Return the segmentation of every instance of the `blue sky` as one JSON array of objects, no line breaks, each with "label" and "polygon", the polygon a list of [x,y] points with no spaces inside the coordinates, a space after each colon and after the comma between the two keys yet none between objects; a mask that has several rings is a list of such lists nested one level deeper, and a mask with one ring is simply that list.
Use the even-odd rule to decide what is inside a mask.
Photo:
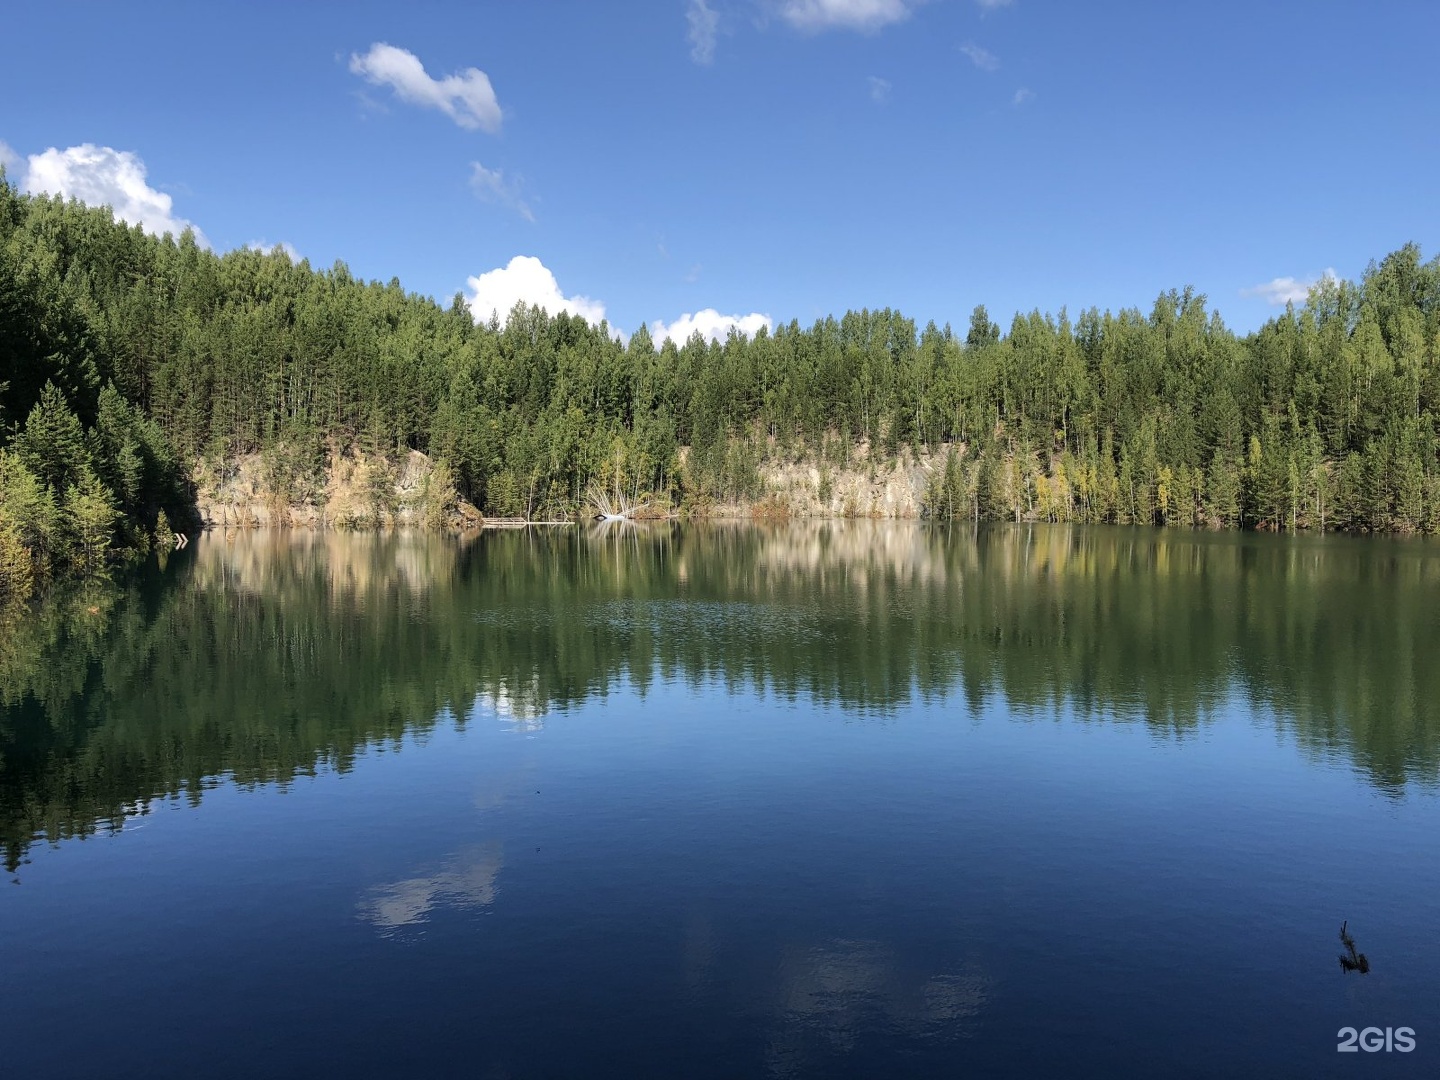
[{"label": "blue sky", "polygon": [[1410,239],[1436,254],[1440,165],[1440,3],[1088,3],[1029,0],[658,0],[630,4],[551,0],[531,3],[48,4],[9,7],[0,75],[0,139],[11,178],[32,188],[108,197],[151,227],[191,221],[218,250],[258,241],[287,244],[320,267],[342,258],[356,275],[400,281],[445,301],[456,292],[558,301],[631,332],[641,324],[724,329],[723,320],[682,320],[702,310],[804,323],[854,307],[896,306],[914,319],[964,327],[976,302],[1005,324],[1016,310],[1148,307],[1160,290],[1193,284],[1241,331],[1260,325],[1287,278],[1303,283],[1331,269],[1346,278]]}]

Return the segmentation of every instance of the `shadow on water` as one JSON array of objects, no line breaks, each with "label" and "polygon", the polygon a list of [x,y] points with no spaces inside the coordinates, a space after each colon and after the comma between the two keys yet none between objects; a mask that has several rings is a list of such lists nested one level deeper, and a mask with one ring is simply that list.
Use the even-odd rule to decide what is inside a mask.
[{"label": "shadow on water", "polygon": [[[865,716],[894,714],[911,700],[948,701],[976,712],[997,695],[1019,714],[1046,718],[1062,707],[1084,721],[1145,723],[1166,739],[1186,736],[1238,701],[1281,729],[1306,756],[1345,756],[1378,791],[1399,795],[1411,784],[1435,785],[1440,755],[1440,667],[1427,662],[1437,635],[1440,562],[1423,541],[1192,534],[1122,528],[996,527],[955,531],[917,524],[867,522],[766,527],[682,526],[489,533],[467,540],[425,535],[284,532],[214,535],[122,582],[60,592],[34,610],[0,615],[0,842],[12,872],[33,843],[114,828],[158,798],[192,798],[222,780],[249,787],[348,766],[366,748],[389,747],[479,703],[522,726],[582,703],[626,677],[642,692],[658,679],[806,698]],[[405,882],[375,910],[397,912],[423,890]]]}]

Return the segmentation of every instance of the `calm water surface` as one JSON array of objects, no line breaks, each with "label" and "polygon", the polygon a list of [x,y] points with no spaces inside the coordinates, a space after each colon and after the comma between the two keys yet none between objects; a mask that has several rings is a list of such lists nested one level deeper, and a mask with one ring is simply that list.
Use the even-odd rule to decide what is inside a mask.
[{"label": "calm water surface", "polygon": [[[10,884],[0,885],[0,1074],[19,1077],[362,1076],[1437,1076],[1440,1067],[1440,549],[1421,542],[1054,528],[945,529],[859,525],[488,534],[475,539],[292,533],[212,536],[124,582],[75,590],[0,623],[0,840]],[[1415,1051],[1337,1054],[1338,1030],[1412,1026]],[[1338,962],[1343,919],[1372,967],[1347,975]]]}]

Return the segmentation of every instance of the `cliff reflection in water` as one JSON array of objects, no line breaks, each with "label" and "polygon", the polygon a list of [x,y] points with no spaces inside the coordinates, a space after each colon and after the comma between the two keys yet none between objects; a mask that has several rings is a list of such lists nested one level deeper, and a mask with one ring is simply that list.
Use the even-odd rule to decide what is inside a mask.
[{"label": "cliff reflection in water", "polygon": [[243,786],[279,782],[323,768],[343,770],[366,748],[388,748],[452,715],[462,724],[477,707],[523,727],[584,701],[623,678],[642,689],[658,678],[806,698],[864,713],[894,713],[917,696],[978,712],[999,694],[1013,711],[1044,718],[1062,704],[1084,719],[1143,721],[1168,734],[1184,733],[1238,702],[1283,727],[1306,754],[1344,753],[1380,789],[1436,782],[1440,667],[1425,661],[1436,643],[1440,565],[1425,542],[1194,534],[1145,530],[1024,527],[950,531],[912,523],[848,523],[774,528],[660,526],[593,536],[577,531],[490,533],[465,541],[428,535],[315,533],[216,534],[119,586],[94,586],[54,597],[37,611],[0,616],[0,839],[12,871],[35,836],[53,840],[117,826],[156,797],[198,797],[221,778]]}]

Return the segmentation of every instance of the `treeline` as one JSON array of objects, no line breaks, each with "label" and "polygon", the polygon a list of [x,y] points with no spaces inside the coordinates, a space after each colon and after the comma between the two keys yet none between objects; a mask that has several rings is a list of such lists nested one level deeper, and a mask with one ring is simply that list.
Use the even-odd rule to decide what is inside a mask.
[{"label": "treeline", "polygon": [[187,236],[157,238],[115,222],[107,209],[20,194],[0,182],[0,495],[0,590],[64,567],[90,568],[193,508],[188,483],[202,462],[223,476],[241,456],[260,453],[277,490],[310,490],[333,454],[423,451],[449,465],[461,494],[490,514],[542,516],[574,512],[594,486],[691,507],[764,495],[758,467],[769,457],[850,462],[909,453],[933,466],[928,508],[935,516],[1231,527],[1427,531],[1440,527],[1435,418],[1440,391],[1440,264],[1408,245],[1371,267],[1359,283],[1323,281],[1302,309],[1290,309],[1247,338],[1236,336],[1192,291],[1163,293],[1149,311],[1016,316],[1006,334],[978,307],[963,334],[882,309],[715,342],[654,343],[643,328],[626,343],[576,317],[519,309],[506,322],[476,325],[459,294],[448,308],[389,283],[356,281],[342,263],[320,272],[283,254],[244,249],[217,256]]},{"label": "treeline", "polygon": [[154,541],[170,543],[172,522],[185,529],[196,525],[193,494],[173,443],[140,404],[143,398],[122,391],[115,377],[127,364],[127,351],[104,338],[106,293],[93,287],[94,263],[115,246],[164,247],[114,223],[108,211],[16,197],[12,189],[0,182],[0,600],[28,596],[38,584],[59,573],[102,573],[119,551],[146,551]]}]

